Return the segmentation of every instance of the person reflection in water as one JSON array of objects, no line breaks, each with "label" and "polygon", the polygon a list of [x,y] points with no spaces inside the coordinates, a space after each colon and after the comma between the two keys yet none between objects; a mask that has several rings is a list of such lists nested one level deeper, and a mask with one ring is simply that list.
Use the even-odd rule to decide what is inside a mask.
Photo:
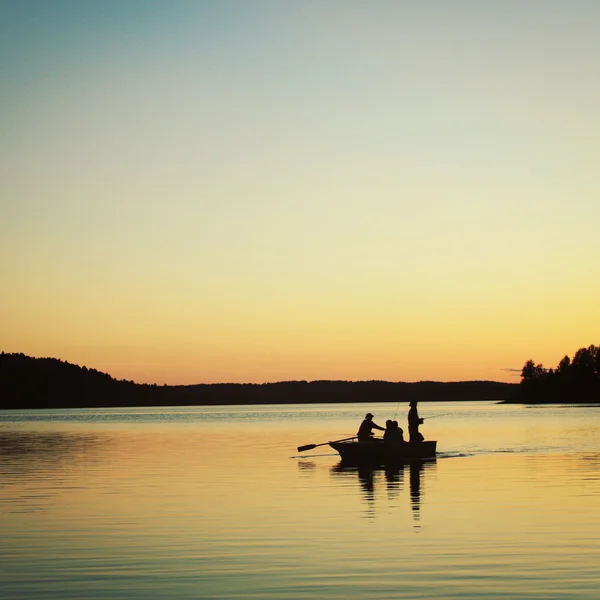
[{"label": "person reflection in water", "polygon": [[421,474],[424,468],[424,464],[421,462],[416,463],[412,462],[409,467],[410,471],[410,494],[413,519],[418,522],[420,519],[420,509],[421,487]]},{"label": "person reflection in water", "polygon": [[412,401],[410,403],[410,407],[408,415],[409,441],[414,442],[419,442],[424,440],[423,435],[419,431],[419,425],[423,423],[423,419],[419,417],[417,407],[417,401]]},{"label": "person reflection in water", "polygon": [[386,429],[376,424],[372,420],[374,416],[372,413],[367,413],[364,419],[359,428],[357,435],[359,441],[373,441],[373,429],[384,431]]}]

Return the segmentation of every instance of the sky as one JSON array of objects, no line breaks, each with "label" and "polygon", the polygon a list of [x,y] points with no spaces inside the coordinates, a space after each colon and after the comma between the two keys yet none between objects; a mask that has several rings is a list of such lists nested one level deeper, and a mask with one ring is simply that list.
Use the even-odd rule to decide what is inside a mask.
[{"label": "sky", "polygon": [[527,359],[552,367],[579,348],[600,343],[598,234],[600,222],[600,4],[594,0],[429,0],[415,1],[295,0],[103,0],[0,0],[0,350],[58,358],[137,382],[176,384],[330,379],[408,381],[517,380]]}]

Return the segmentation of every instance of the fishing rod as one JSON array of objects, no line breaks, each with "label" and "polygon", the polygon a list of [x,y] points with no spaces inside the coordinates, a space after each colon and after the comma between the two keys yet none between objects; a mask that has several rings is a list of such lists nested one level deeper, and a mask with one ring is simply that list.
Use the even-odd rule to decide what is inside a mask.
[{"label": "fishing rod", "polygon": [[422,417],[425,419],[430,419],[447,415],[452,413],[440,413],[442,414],[437,414],[432,416],[426,417]]},{"label": "fishing rod", "polygon": [[[445,416],[452,413],[441,413],[428,417],[422,417],[425,419],[430,419],[438,417]],[[394,414],[393,420],[394,418],[395,420],[398,411],[400,407],[400,403],[399,403]]]}]

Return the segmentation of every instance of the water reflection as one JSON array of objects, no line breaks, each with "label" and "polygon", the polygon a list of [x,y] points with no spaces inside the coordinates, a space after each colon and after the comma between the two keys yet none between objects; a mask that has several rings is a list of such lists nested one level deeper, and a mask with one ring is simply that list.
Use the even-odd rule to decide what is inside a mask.
[{"label": "water reflection", "polygon": [[404,466],[401,468],[397,466],[389,466],[384,468],[388,497],[391,499],[398,498],[404,485]]},{"label": "water reflection", "polygon": [[421,514],[421,499],[424,492],[424,483],[425,473],[431,473],[436,469],[437,463],[435,459],[424,461],[417,461],[406,464],[385,467],[349,466],[341,462],[331,468],[332,476],[347,478],[357,475],[362,497],[367,506],[367,514],[370,518],[376,515],[376,502],[384,480],[388,503],[396,500],[401,497],[404,486],[406,470],[408,471],[409,485],[409,500],[414,526],[417,530],[420,526]]},{"label": "water reflection", "polygon": [[416,522],[420,522],[421,496],[421,476],[424,471],[425,465],[422,461],[417,463],[411,463],[409,467],[410,469],[410,495],[413,518]]},{"label": "water reflection", "polygon": [[373,516],[375,511],[375,486],[374,482],[375,476],[373,469],[362,467],[364,468],[358,468],[358,478],[363,494],[363,496],[367,504],[367,513],[369,516]]},{"label": "water reflection", "polygon": [[77,490],[81,491],[83,487],[78,474],[90,466],[90,455],[98,456],[98,448],[104,444],[98,435],[55,432],[36,432],[0,431],[0,512],[5,510],[12,513],[23,512],[33,512],[47,508],[55,499],[68,490],[70,494]]},{"label": "water reflection", "polygon": [[316,465],[315,461],[311,460],[299,460],[297,464],[299,472],[300,471],[313,471],[316,469]]},{"label": "water reflection", "polygon": [[75,460],[88,452],[90,447],[94,447],[101,443],[100,436],[89,434],[77,434],[58,432],[26,432],[0,431],[0,466],[24,471],[30,468],[38,468],[41,462],[46,468],[51,463],[59,463],[66,459]]}]

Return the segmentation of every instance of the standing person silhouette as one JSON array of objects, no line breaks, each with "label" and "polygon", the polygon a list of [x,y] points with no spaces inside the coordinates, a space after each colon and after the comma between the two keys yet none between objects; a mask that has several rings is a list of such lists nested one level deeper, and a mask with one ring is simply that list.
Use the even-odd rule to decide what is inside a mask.
[{"label": "standing person silhouette", "polygon": [[419,425],[423,423],[423,419],[419,417],[417,407],[417,401],[410,401],[410,408],[408,414],[408,419],[409,441],[412,442],[419,442],[424,440],[423,435],[419,431]]},{"label": "standing person silhouette", "polygon": [[376,424],[372,420],[374,415],[370,413],[367,413],[359,428],[357,435],[359,441],[373,441],[373,435],[372,430],[376,429],[384,431],[386,429]]}]

